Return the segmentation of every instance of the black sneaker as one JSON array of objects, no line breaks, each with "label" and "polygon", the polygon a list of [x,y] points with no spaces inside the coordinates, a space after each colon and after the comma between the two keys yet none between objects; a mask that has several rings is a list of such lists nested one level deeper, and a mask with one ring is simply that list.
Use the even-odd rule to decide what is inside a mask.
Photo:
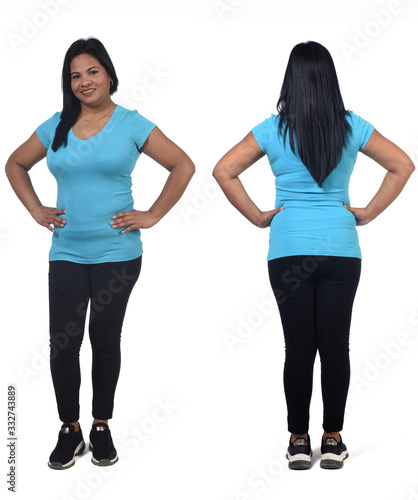
[{"label": "black sneaker", "polygon": [[312,453],[309,434],[308,435],[308,439],[298,438],[292,443],[290,437],[289,446],[287,452],[286,457],[289,461],[289,468],[293,470],[302,470],[311,468],[312,463],[311,462]]},{"label": "black sneaker", "polygon": [[112,465],[118,461],[117,453],[112,440],[110,429],[106,423],[98,422],[100,423],[93,424],[92,429],[90,432],[90,443],[89,448],[92,453],[92,463],[99,466],[107,466]]},{"label": "black sneaker", "polygon": [[53,469],[62,470],[73,466],[75,462],[74,456],[81,455],[85,448],[85,444],[81,429],[77,433],[73,424],[63,424],[59,433],[57,445],[49,457],[48,466]]},{"label": "black sneaker", "polygon": [[339,469],[343,467],[344,461],[348,456],[348,452],[346,446],[342,441],[341,434],[340,437],[340,442],[333,438],[328,438],[322,441],[321,450],[321,456],[320,467],[326,469]]}]

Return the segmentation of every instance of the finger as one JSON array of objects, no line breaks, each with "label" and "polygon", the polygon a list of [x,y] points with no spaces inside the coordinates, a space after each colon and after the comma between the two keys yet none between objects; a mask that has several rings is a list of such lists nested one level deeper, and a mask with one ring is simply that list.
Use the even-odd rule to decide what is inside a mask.
[{"label": "finger", "polygon": [[43,224],[43,226],[50,230],[50,231],[54,233],[55,231],[55,229],[48,224],[46,223],[47,224]]},{"label": "finger", "polygon": [[122,223],[122,227],[125,223],[125,226],[131,219],[127,217],[122,217],[119,219],[117,219],[110,222],[113,226],[115,224],[120,226]]},{"label": "finger", "polygon": [[130,213],[129,211],[125,211],[125,212],[118,213],[113,216],[112,219],[115,219],[129,215]]},{"label": "finger", "polygon": [[109,223],[114,227],[122,227],[135,223],[135,220],[133,216],[132,218],[132,213],[127,212],[127,215],[121,217]]},{"label": "finger", "polygon": [[56,209],[55,213],[58,215],[65,214],[66,210],[65,212],[65,209]]},{"label": "finger", "polygon": [[272,220],[274,217],[276,215],[283,210],[284,206],[280,207],[271,211],[270,210],[271,218],[270,220]]},{"label": "finger", "polygon": [[130,225],[129,227],[125,229],[121,232],[122,234],[125,233],[129,232],[135,229],[137,229],[137,228],[133,226],[135,225]]},{"label": "finger", "polygon": [[266,216],[266,220],[270,220],[284,208],[282,207],[279,208],[264,212],[265,216]]},{"label": "finger", "polygon": [[112,224],[119,224],[127,220],[128,220],[127,216],[121,216],[119,217],[113,216],[112,219],[115,219],[110,222]]},{"label": "finger", "polygon": [[128,221],[122,220],[123,221],[114,222],[110,222],[110,225],[115,229],[127,226],[129,223]]}]

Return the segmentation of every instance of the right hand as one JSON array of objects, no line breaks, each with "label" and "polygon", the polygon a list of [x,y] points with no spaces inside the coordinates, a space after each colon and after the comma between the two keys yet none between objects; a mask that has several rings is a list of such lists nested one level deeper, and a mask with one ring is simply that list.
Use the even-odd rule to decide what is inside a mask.
[{"label": "right hand", "polygon": [[64,227],[66,220],[58,216],[65,213],[65,209],[59,209],[51,207],[46,207],[41,205],[34,208],[30,213],[37,223],[55,233],[55,229],[50,224],[60,227]]},{"label": "right hand", "polygon": [[260,216],[255,225],[260,228],[265,228],[269,227],[274,216],[281,211],[284,207],[283,206],[277,209],[266,211],[260,213]]},{"label": "right hand", "polygon": [[368,212],[366,208],[357,208],[348,206],[344,203],[344,207],[354,215],[356,222],[356,226],[360,226],[368,224],[371,220],[368,214]]}]

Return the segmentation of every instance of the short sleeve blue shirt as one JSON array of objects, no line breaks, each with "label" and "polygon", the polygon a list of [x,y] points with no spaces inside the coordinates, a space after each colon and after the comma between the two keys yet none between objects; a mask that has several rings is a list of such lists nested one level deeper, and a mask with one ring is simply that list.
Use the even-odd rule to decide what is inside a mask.
[{"label": "short sleeve blue shirt", "polygon": [[61,145],[55,153],[51,147],[60,118],[61,112],[56,113],[37,128],[36,132],[43,145],[48,149],[46,158],[48,167],[57,182],[57,208],[67,210],[61,217],[67,221],[63,228],[55,227],[49,257],[49,261],[64,260],[80,263],[98,263],[131,260],[140,256],[143,250],[139,229],[122,234],[123,228],[115,229],[110,225],[113,215],[120,212],[133,210],[132,182],[131,175],[140,154],[140,149],[155,125],[137,112],[117,105],[106,125],[100,132],[86,140],[78,139],[70,128],[67,146]]},{"label": "short sleeve blue shirt", "polygon": [[362,258],[354,215],[345,208],[343,204],[350,205],[348,188],[350,179],[358,153],[367,143],[374,129],[371,124],[351,111],[347,117],[352,128],[340,162],[324,181],[322,187],[318,185],[298,155],[292,152],[287,134],[285,146],[283,144],[283,137],[278,135],[278,115],[273,115],[252,129],[253,134],[262,151],[267,155],[272,171],[275,176],[276,194],[275,208],[284,207],[282,211],[274,216],[270,228],[268,260],[293,255],[313,255],[342,256]]}]

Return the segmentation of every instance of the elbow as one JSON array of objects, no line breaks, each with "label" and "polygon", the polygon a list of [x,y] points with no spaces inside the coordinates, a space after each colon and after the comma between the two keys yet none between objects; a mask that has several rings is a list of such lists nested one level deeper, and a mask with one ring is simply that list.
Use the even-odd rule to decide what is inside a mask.
[{"label": "elbow", "polygon": [[222,174],[220,170],[215,167],[213,171],[212,170],[212,175],[216,181],[221,187],[222,183]]},{"label": "elbow", "polygon": [[170,174],[175,172],[175,175],[177,175],[187,179],[189,181],[193,176],[195,172],[195,165],[189,157],[185,157],[170,166],[165,166],[170,173]]},{"label": "elbow", "polygon": [[194,163],[193,164],[192,160],[189,160],[184,168],[187,173],[189,180],[192,178],[196,171],[196,169]]},{"label": "elbow", "polygon": [[401,176],[407,179],[411,176],[415,169],[415,165],[414,164],[410,158],[408,158],[408,160],[404,163]]},{"label": "elbow", "polygon": [[218,184],[222,185],[222,183],[225,179],[225,172],[223,168],[218,164],[219,165],[216,165],[212,172],[212,175],[218,183]]},{"label": "elbow", "polygon": [[226,188],[232,179],[230,174],[224,169],[215,167],[215,168],[212,173],[213,176],[221,188],[222,189]]},{"label": "elbow", "polygon": [[212,172],[212,176],[216,179],[214,180],[218,180],[217,178],[218,172],[216,167],[215,167]]},{"label": "elbow", "polygon": [[414,172],[415,168],[415,166],[413,162],[412,161],[411,159],[409,166],[409,175],[410,175]]},{"label": "elbow", "polygon": [[190,165],[190,173],[191,177],[195,174],[196,170],[196,168],[193,162],[191,160]]},{"label": "elbow", "polygon": [[415,170],[415,166],[413,162],[410,157],[405,154],[400,158],[398,158],[394,163],[392,168],[388,168],[388,171],[395,175],[401,179],[407,181],[414,171]]},{"label": "elbow", "polygon": [[13,170],[13,165],[12,156],[10,156],[6,163],[5,168],[5,172],[7,177],[10,178],[10,176]]}]

